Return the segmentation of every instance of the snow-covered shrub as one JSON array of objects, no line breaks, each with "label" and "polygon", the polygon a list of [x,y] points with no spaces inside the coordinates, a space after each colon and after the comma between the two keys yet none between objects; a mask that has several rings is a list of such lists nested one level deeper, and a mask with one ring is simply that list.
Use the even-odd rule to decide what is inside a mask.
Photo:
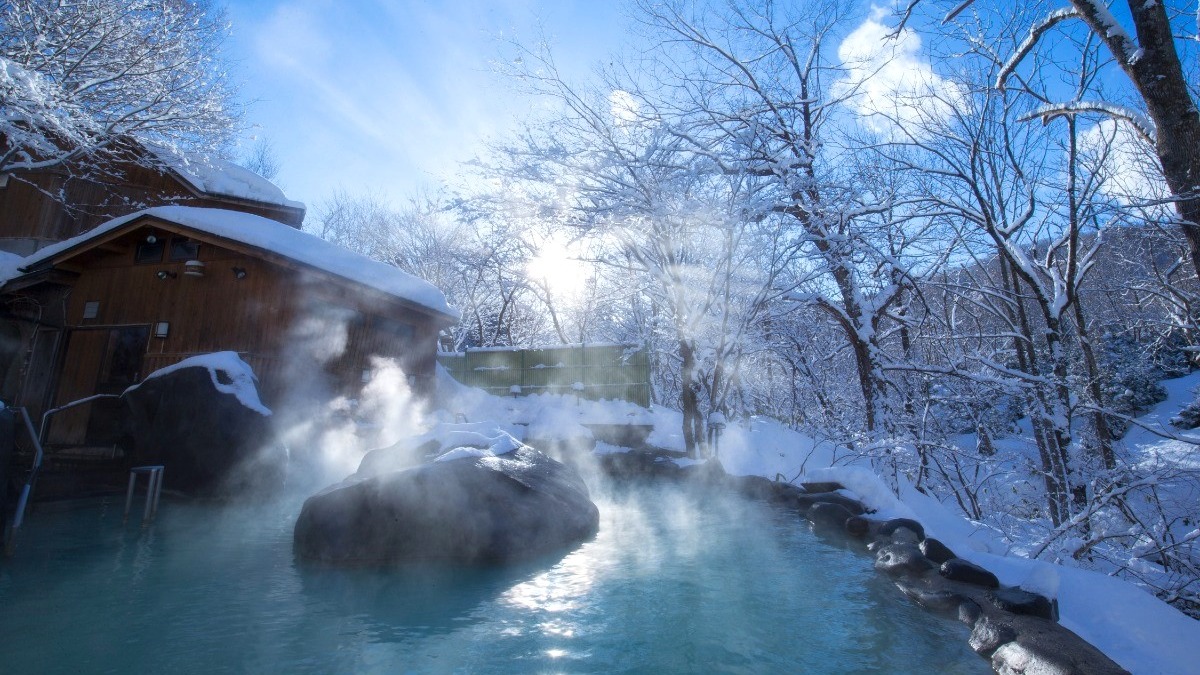
[{"label": "snow-covered shrub", "polygon": [[1200,392],[1197,392],[1197,399],[1180,410],[1178,414],[1169,419],[1171,425],[1183,430],[1192,429],[1200,426]]},{"label": "snow-covered shrub", "polygon": [[[1166,399],[1166,391],[1158,382],[1163,379],[1180,376],[1188,372],[1186,355],[1177,341],[1169,337],[1152,340],[1139,340],[1130,332],[1110,329],[1103,334],[1103,380],[1101,385],[1106,405],[1120,415],[1135,416]],[[1119,417],[1110,417],[1109,424],[1115,436],[1120,437],[1127,431],[1129,424]]]}]

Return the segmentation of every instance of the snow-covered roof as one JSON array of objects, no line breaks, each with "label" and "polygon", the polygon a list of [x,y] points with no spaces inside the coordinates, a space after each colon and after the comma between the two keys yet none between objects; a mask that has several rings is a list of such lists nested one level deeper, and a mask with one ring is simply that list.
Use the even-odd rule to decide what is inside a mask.
[{"label": "snow-covered roof", "polygon": [[0,251],[0,283],[19,274],[19,269],[25,265],[25,259],[20,255],[5,251]]},{"label": "snow-covered roof", "polygon": [[454,319],[459,318],[459,312],[448,305],[443,293],[433,285],[391,265],[370,259],[285,224],[256,215],[222,209],[191,207],[173,205],[150,208],[109,221],[81,235],[49,246],[24,259],[21,267],[23,271],[29,271],[63,254],[125,227],[143,218],[153,218],[279,255],[335,276],[354,282]]},{"label": "snow-covered roof", "polygon": [[210,195],[223,196],[304,210],[305,204],[287,198],[281,189],[268,180],[248,169],[218,158],[206,158],[179,153],[171,150],[147,144],[147,148],[160,161],[177,174],[193,188],[199,192]]}]

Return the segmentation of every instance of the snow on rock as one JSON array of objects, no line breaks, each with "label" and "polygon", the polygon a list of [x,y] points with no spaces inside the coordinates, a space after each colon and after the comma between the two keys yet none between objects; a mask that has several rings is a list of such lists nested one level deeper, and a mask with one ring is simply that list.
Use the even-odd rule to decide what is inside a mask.
[{"label": "snow on rock", "polygon": [[407,469],[428,461],[443,462],[466,457],[494,457],[504,455],[525,446],[519,439],[522,432],[518,427],[490,422],[468,423],[452,423],[442,422],[434,425],[428,432],[404,439],[391,446],[370,451],[362,459],[356,473],[357,477],[370,477],[394,471]]},{"label": "snow on rock", "polygon": [[109,221],[81,235],[44,248],[25,259],[23,269],[28,270],[67,251],[118,229],[139,218],[153,217],[289,258],[310,267],[382,292],[456,319],[460,313],[447,304],[444,294],[431,284],[391,265],[370,259],[312,235],[279,222],[255,215],[227,210],[173,205],[150,208]]},{"label": "snow on rock", "polygon": [[598,440],[592,453],[597,456],[612,454],[627,453],[629,449]]},{"label": "snow on rock", "polygon": [[[186,368],[195,367],[203,368],[208,371],[214,387],[217,391],[234,395],[243,406],[259,413],[264,416],[272,416],[272,411],[263,404],[259,398],[256,385],[257,379],[250,366],[238,356],[236,352],[225,351],[189,357],[175,364],[156,370],[145,377],[143,382]],[[127,388],[126,392],[133,391],[142,385],[140,383]]]},{"label": "snow on rock", "polygon": [[414,438],[410,443],[421,445],[434,441],[439,448],[472,447],[491,447],[512,446],[507,450],[495,454],[501,454],[521,446],[516,436],[519,432],[516,428],[509,426],[505,427],[489,422],[474,423],[438,424],[429,431]]},{"label": "snow on rock", "polygon": [[271,411],[259,402],[252,370],[231,351],[196,356],[155,372],[122,393],[115,422],[126,432],[130,442],[125,445],[125,456],[130,465],[163,465],[171,488],[194,496],[226,496],[275,493],[284,486],[290,454],[277,438]]},{"label": "snow on rock", "polygon": [[852,493],[867,508],[876,512],[874,517],[881,519],[904,518],[918,519],[916,513],[897,498],[883,480],[869,468],[858,466],[841,466],[814,469],[804,473],[803,482],[834,482],[839,483]]},{"label": "snow on rock", "polygon": [[529,559],[570,548],[597,533],[600,512],[590,498],[586,485],[574,470],[525,445],[513,451],[472,461],[439,461],[371,476],[355,476],[306,499],[292,533],[297,558],[337,565],[384,565],[399,562],[505,563]]},{"label": "snow on rock", "polygon": [[525,445],[513,437],[497,428],[498,435],[487,439],[488,445],[484,447],[472,446],[456,447],[438,456],[434,461],[443,462],[466,458],[496,457],[508,454],[524,446]]}]

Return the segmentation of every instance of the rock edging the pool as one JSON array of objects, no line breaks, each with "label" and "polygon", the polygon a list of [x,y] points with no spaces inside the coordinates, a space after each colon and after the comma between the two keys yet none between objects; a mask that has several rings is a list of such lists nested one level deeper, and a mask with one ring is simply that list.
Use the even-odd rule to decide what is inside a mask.
[{"label": "rock edging the pool", "polygon": [[601,456],[601,467],[611,476],[627,479],[690,479],[710,485],[732,488],[746,496],[793,510],[810,522],[815,531],[867,542],[867,550],[875,556],[874,569],[890,578],[904,594],[928,610],[956,617],[972,629],[968,645],[989,662],[994,671],[1001,674],[1112,675],[1129,673],[1099,650],[1059,623],[1056,601],[1017,587],[1002,587],[994,573],[959,557],[940,541],[926,535],[921,523],[907,518],[880,520],[871,518],[869,510],[859,501],[842,493],[842,485],[833,483],[794,485],[757,476],[729,476],[716,460],[682,468],[662,454],[634,452]]}]

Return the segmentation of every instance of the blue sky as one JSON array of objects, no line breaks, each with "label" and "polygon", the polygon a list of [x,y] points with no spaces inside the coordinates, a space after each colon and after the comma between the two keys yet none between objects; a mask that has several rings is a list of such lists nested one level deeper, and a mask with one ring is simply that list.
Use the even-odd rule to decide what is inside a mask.
[{"label": "blue sky", "polygon": [[[228,8],[233,34],[226,48],[248,104],[248,135],[270,139],[283,167],[277,181],[290,198],[306,202],[311,223],[321,204],[340,188],[354,194],[373,193],[397,203],[460,172],[460,164],[484,150],[484,144],[513,130],[538,102],[517,93],[512,83],[496,73],[493,64],[504,52],[504,39],[532,45],[545,30],[561,72],[576,83],[610,55],[632,48],[621,0],[230,0]],[[838,39],[837,57],[851,66],[840,75],[861,88],[861,94],[847,105],[862,116],[881,108],[903,118],[906,111],[893,108],[897,90],[911,100],[924,86],[945,90],[918,36],[910,33],[883,49],[881,41],[890,32],[888,12],[873,4],[856,20],[849,21]]]},{"label": "blue sky", "polygon": [[471,159],[488,139],[504,133],[529,112],[531,101],[513,93],[511,85],[491,70],[502,51],[501,39],[512,36],[528,42],[543,25],[565,70],[583,76],[592,65],[619,48],[624,36],[618,2],[529,0],[426,2],[415,0],[347,2],[332,0],[240,0],[227,6],[234,32],[227,46],[248,107],[249,134],[270,139],[283,166],[278,181],[291,198],[307,202],[310,212],[339,187],[354,193],[373,192],[398,201],[454,173],[460,161]]}]

